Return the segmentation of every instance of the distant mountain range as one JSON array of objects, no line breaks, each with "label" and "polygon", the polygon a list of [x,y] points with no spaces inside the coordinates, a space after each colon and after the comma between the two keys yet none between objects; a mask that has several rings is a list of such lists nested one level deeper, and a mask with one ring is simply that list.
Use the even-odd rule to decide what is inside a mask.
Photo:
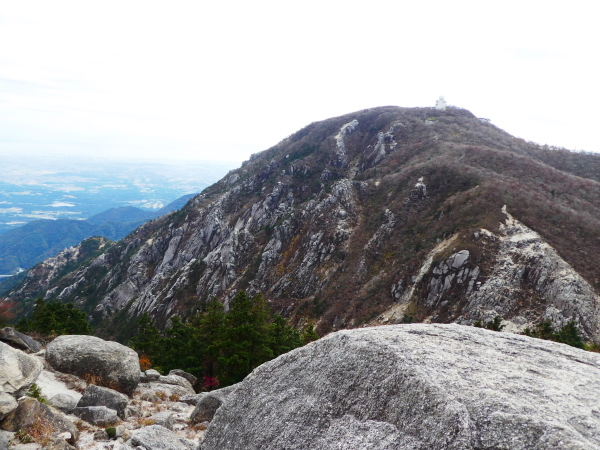
[{"label": "distant mountain range", "polygon": [[181,208],[195,194],[189,194],[181,197],[155,212],[129,206],[113,208],[93,216],[86,220],[72,220],[68,219],[48,220],[37,220],[26,224],[18,228],[0,234],[0,275],[12,275],[30,268],[37,263],[54,256],[63,249],[79,244],[82,240],[95,236],[100,236],[112,240],[119,240],[144,223],[150,220]]}]

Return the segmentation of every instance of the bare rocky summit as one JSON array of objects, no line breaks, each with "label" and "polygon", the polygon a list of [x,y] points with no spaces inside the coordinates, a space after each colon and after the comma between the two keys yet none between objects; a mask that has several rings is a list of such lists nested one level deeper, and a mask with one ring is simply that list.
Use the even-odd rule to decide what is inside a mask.
[{"label": "bare rocky summit", "polygon": [[340,331],[260,366],[236,388],[217,411],[201,446],[201,450],[270,449],[429,449],[596,449],[600,447],[600,409],[596,400],[600,385],[600,355],[572,348],[562,344],[516,335],[456,325],[433,325],[415,324]]}]

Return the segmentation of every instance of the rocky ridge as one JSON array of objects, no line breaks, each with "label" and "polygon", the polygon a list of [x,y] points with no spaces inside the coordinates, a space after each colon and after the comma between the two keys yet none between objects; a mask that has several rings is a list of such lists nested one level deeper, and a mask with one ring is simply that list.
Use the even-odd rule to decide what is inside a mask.
[{"label": "rocky ridge", "polygon": [[[119,243],[98,250],[99,254],[83,262],[75,262],[76,248],[31,270],[25,282],[11,291],[7,297],[26,303],[36,296],[75,303],[88,310],[102,333],[124,339],[122,323],[148,311],[163,327],[172,315],[190,316],[211,296],[228,303],[238,289],[264,293],[274,309],[296,324],[315,321],[320,332],[400,320],[405,316],[417,321],[472,323],[498,314],[508,319],[514,331],[549,317],[558,326],[573,319],[587,340],[598,340],[597,298],[600,285],[596,263],[580,256],[600,249],[597,224],[600,219],[600,183],[568,163],[561,169],[557,159],[560,152],[516,139],[465,110],[385,107],[366,110],[310,125],[256,156],[188,203],[182,210],[147,223]],[[574,223],[578,233],[564,232],[561,223]],[[508,220],[501,211],[503,205],[515,217]]]},{"label": "rocky ridge", "polygon": [[[600,331],[598,319],[600,315],[600,298],[591,286],[542,239],[540,235],[511,216],[503,206],[502,211],[506,218],[496,234],[484,229],[474,232],[474,239],[496,248],[495,257],[486,277],[479,266],[471,263],[469,250],[459,250],[437,264],[433,264],[434,258],[455,243],[455,236],[443,242],[432,251],[420,271],[423,276],[413,283],[423,289],[427,307],[458,323],[473,324],[473,316],[484,321],[488,321],[499,315],[503,318],[508,331],[519,333],[538,322],[540,317],[562,327],[572,320],[579,324],[581,332],[589,340],[600,341]],[[398,304],[379,317],[374,323],[382,324],[401,320],[413,300],[414,288],[408,290],[406,295],[400,296],[402,285],[394,285],[391,293],[398,298]],[[435,322],[438,317],[434,314],[426,318],[424,322]],[[545,298],[545,304],[536,302],[536,298]],[[462,298],[460,302],[453,301],[458,294]]]}]

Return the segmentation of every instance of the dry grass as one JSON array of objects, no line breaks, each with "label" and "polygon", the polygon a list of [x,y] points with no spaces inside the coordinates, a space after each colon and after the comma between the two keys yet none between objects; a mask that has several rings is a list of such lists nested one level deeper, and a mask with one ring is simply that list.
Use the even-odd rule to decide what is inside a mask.
[{"label": "dry grass", "polygon": [[107,379],[99,375],[89,373],[85,373],[82,377],[88,385],[91,384],[98,386],[105,387],[115,390],[118,390],[118,385],[115,381]]},{"label": "dry grass", "polygon": [[196,432],[206,430],[207,428],[206,424],[202,423],[193,423],[189,422],[188,424],[188,428]]},{"label": "dry grass", "polygon": [[165,401],[167,398],[167,393],[159,390],[160,391],[156,391],[155,394],[161,401]]},{"label": "dry grass", "polygon": [[77,420],[74,424],[80,432],[83,431],[89,430],[90,428],[89,424],[80,419],[81,420]]},{"label": "dry grass", "polygon": [[156,424],[156,422],[154,419],[146,417],[142,417],[140,418],[136,418],[135,420],[135,424],[137,428],[142,427],[144,427]]},{"label": "dry grass", "polygon": [[82,378],[89,384],[93,384],[99,386],[103,384],[103,379],[101,376],[89,373],[85,373]]},{"label": "dry grass", "polygon": [[48,445],[52,439],[52,435],[55,430],[51,423],[46,418],[42,418],[37,420],[31,425],[18,431],[14,437],[22,443],[30,443],[34,442],[44,446]]},{"label": "dry grass", "polygon": [[180,399],[181,398],[180,395],[174,393],[169,396],[169,401],[174,402],[178,402]]}]

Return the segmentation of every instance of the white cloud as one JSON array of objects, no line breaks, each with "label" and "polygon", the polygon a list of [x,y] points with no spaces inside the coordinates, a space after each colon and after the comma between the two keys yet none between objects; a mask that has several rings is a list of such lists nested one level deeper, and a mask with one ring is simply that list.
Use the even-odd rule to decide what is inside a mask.
[{"label": "white cloud", "polygon": [[66,211],[32,211],[31,213],[21,214],[17,214],[18,217],[38,219],[50,219],[54,220],[59,218],[61,216],[65,216],[80,215],[82,212]]},{"label": "white cloud", "polygon": [[83,191],[86,189],[85,188],[78,186],[54,186],[53,185],[52,190],[62,192],[72,192]]},{"label": "white cloud", "polygon": [[0,208],[0,213],[5,214],[17,214],[22,212],[23,210],[23,208],[17,207],[12,207],[10,208]]},{"label": "white cloud", "polygon": [[501,3],[466,1],[395,2],[374,0],[369,3],[337,0],[295,3],[258,0],[251,2],[177,2],[166,7],[139,1],[94,3],[56,0],[52,2],[13,2],[2,7],[0,42],[12,42],[0,48],[0,100],[5,106],[0,114],[4,152],[86,153],[92,155],[243,160],[255,151],[267,148],[310,122],[364,108],[383,105],[432,106],[439,95],[521,137],[543,143],[600,151],[595,120],[600,94],[594,87],[600,73],[594,57],[599,39],[595,18],[596,1],[586,0],[563,3],[507,0]]},{"label": "white cloud", "polygon": [[75,207],[76,205],[72,203],[70,203],[59,201],[55,201],[52,203],[44,206],[57,207]]}]

